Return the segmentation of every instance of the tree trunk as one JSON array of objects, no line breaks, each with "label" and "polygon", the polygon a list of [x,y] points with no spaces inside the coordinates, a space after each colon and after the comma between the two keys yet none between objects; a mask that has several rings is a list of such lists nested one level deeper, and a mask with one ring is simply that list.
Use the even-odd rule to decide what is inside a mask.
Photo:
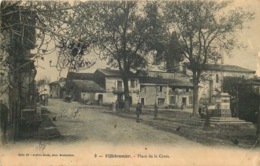
[{"label": "tree trunk", "polygon": [[[260,136],[260,104],[258,103],[259,106],[257,107],[259,107],[258,112],[257,126],[257,129],[256,134],[259,138]],[[259,97],[260,99],[260,94]]]},{"label": "tree trunk", "polygon": [[198,114],[198,108],[199,104],[198,97],[198,89],[199,89],[198,85],[192,85],[194,86],[193,95],[193,116],[197,116]]},{"label": "tree trunk", "polygon": [[193,72],[193,89],[194,87],[193,92],[193,116],[196,117],[198,116],[198,112],[199,102],[198,98],[199,92],[199,84],[198,86],[199,82],[199,79],[197,75],[196,76],[196,72]]},{"label": "tree trunk", "polygon": [[124,90],[124,94],[125,98],[124,107],[125,111],[129,111],[129,106],[130,108],[129,103],[129,91],[128,82],[128,78],[126,77],[123,78]]}]

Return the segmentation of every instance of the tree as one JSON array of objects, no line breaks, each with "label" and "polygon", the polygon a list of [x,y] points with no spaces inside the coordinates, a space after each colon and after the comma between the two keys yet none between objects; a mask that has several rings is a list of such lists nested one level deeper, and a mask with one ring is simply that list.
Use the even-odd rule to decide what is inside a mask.
[{"label": "tree", "polygon": [[242,77],[225,77],[223,81],[223,91],[229,93],[231,96],[231,106],[231,112],[234,107],[236,111],[237,109],[238,116],[239,118],[253,123],[257,127],[256,134],[260,135],[260,121],[259,117],[260,113],[260,106],[259,101],[260,97],[259,90],[259,79],[246,79]]},{"label": "tree", "polygon": [[[82,65],[83,61],[82,57],[88,53],[90,43],[89,39],[79,40],[81,39],[80,34],[76,31],[75,18],[77,15],[77,4],[73,4],[68,2],[54,1],[50,2],[40,1],[3,1],[1,4],[1,41],[5,41],[0,43],[1,50],[7,51],[10,55],[14,55],[17,52],[21,53],[24,50],[29,58],[35,61],[37,66],[39,60],[44,60],[44,55],[53,53],[58,49],[59,53],[58,56],[58,60],[54,66],[59,70],[67,68],[76,69]],[[71,44],[75,42],[75,47],[79,44],[83,46],[75,53],[76,48]],[[25,49],[34,49],[33,53],[28,53]],[[67,48],[63,46],[68,45]]]},{"label": "tree", "polygon": [[146,18],[146,12],[141,12],[140,8],[145,7],[140,3],[132,1],[124,1],[122,2],[105,2],[85,3],[86,7],[82,8],[83,13],[80,14],[81,17],[84,17],[89,8],[95,8],[94,13],[95,15],[94,22],[97,22],[97,26],[92,35],[96,40],[94,45],[101,51],[103,57],[108,60],[108,63],[110,66],[118,68],[120,71],[124,86],[125,105],[125,109],[128,110],[129,108],[129,94],[128,79],[131,70],[145,67],[147,64],[145,57],[150,50],[146,46],[146,41],[148,41],[152,35],[152,31],[151,26]]},{"label": "tree", "polygon": [[[38,60],[44,60],[44,55],[49,54],[56,50],[56,46],[66,40],[70,42],[78,42],[78,34],[71,30],[74,18],[73,16],[76,6],[73,5],[67,2],[27,1],[1,1],[1,31],[0,38],[1,42],[0,44],[1,56],[0,61],[1,65],[0,67],[1,75],[5,75],[9,80],[5,82],[6,90],[4,92],[11,94],[10,101],[10,117],[12,125],[9,126],[14,126],[14,137],[16,137],[19,126],[19,115],[21,115],[20,111],[25,107],[24,96],[24,89],[35,89],[30,87],[35,83],[31,79],[30,83],[24,85],[24,79],[26,74],[31,74],[34,79],[36,73],[35,66],[38,67]],[[71,56],[63,56],[65,58],[59,58],[59,57],[66,54],[58,54],[57,69],[62,69],[69,66],[78,65],[74,60],[64,64],[64,59],[77,56],[78,54],[83,55],[82,49],[80,49],[75,55],[75,51],[74,47],[64,48],[63,51],[67,49]],[[36,53],[30,53],[32,49]],[[89,43],[84,41],[81,43]],[[6,73],[2,73],[3,70]],[[36,62],[34,66],[34,61]]]},{"label": "tree", "polygon": [[225,54],[229,54],[232,49],[239,46],[235,33],[238,30],[244,28],[244,23],[249,20],[253,19],[253,14],[249,12],[246,12],[239,8],[232,10],[227,10],[226,8],[231,2],[224,1],[220,2],[212,1],[195,0],[193,1],[182,1],[166,2],[163,8],[164,15],[169,31],[173,31],[177,34],[179,47],[187,62],[187,66],[191,71],[194,90],[193,91],[193,115],[197,117],[198,107],[198,93],[201,74],[205,71],[206,65],[212,63],[216,63]]},{"label": "tree", "polygon": [[149,2],[145,7],[145,11],[147,14],[147,20],[151,26],[151,29],[152,35],[148,41],[146,41],[149,50],[151,50],[155,51],[155,56],[154,60],[153,65],[160,65],[162,61],[163,62],[166,62],[166,65],[163,65],[162,69],[164,70],[171,71],[176,71],[178,63],[183,60],[183,56],[180,48],[179,47],[178,40],[177,36],[175,32],[170,32],[167,28],[167,24],[165,24],[165,21],[163,17],[161,7],[162,9],[163,3],[155,1],[153,2]]}]

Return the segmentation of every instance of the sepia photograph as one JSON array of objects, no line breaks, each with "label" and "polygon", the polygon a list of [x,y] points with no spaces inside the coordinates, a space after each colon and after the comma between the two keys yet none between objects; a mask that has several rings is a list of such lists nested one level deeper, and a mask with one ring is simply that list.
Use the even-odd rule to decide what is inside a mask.
[{"label": "sepia photograph", "polygon": [[134,166],[151,165],[196,166],[201,165],[220,166],[260,166],[260,0],[122,0],[103,1],[79,0],[1,0],[0,53],[0,166],[73,166],[130,165]]}]

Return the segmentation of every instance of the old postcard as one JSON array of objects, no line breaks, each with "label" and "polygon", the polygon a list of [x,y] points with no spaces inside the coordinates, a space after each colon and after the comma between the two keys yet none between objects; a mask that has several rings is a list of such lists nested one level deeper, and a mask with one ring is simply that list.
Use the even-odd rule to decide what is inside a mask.
[{"label": "old postcard", "polygon": [[260,0],[208,1],[204,0],[156,1],[76,1],[1,1],[0,108],[0,166],[67,165],[176,165],[180,166],[201,165],[241,165],[260,166],[260,22]]}]

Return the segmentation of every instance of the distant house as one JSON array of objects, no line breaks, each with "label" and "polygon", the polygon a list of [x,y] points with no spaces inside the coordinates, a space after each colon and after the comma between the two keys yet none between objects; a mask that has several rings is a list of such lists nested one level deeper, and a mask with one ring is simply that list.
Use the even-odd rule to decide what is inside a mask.
[{"label": "distant house", "polygon": [[182,105],[187,107],[191,107],[192,106],[193,90],[192,92],[193,87],[189,79],[177,79],[175,73],[171,73],[155,71],[150,71],[145,75],[147,76],[143,76],[139,77],[140,87],[140,102],[144,105],[154,105],[155,103],[160,106],[165,106],[170,105],[175,107],[176,108],[180,108]]},{"label": "distant house", "polygon": [[65,87],[66,85],[66,94],[72,96],[70,97],[74,100],[80,101],[84,100],[89,101],[95,101],[98,99],[95,97],[96,93],[103,93],[104,91],[104,89],[98,84],[94,81],[94,77],[93,73],[83,73],[69,72],[67,75],[66,82]]},{"label": "distant house", "polygon": [[[125,100],[124,95],[124,86],[123,81],[121,77],[121,73],[119,70],[103,69],[97,69],[94,73],[95,78],[98,83],[103,87],[104,87],[106,93],[105,94],[101,94],[99,95],[103,95],[104,102],[108,103]],[[134,73],[130,73],[128,76],[129,93],[130,99],[129,97],[129,102],[130,104],[137,103],[139,98],[138,97],[139,90],[140,88],[138,79]]]},{"label": "distant house", "polygon": [[105,92],[105,90],[100,86],[98,84],[91,80],[72,80],[66,84],[68,90],[69,90],[68,92],[71,96],[72,99],[78,101],[82,100],[87,101],[94,101],[98,100],[99,104],[101,104],[103,103],[103,99],[99,97],[100,94],[98,93],[102,93],[101,94]]},{"label": "distant house", "polygon": [[222,91],[223,81],[224,78],[227,77],[243,77],[247,79],[253,78],[255,73],[255,71],[237,66],[231,65],[207,64],[209,65],[206,65],[206,70],[204,73],[204,77],[205,79],[201,81],[200,85],[200,89],[199,94],[200,92],[200,97],[204,98],[209,99],[209,103],[210,102],[214,101],[214,97],[218,92]]},{"label": "distant house", "polygon": [[[98,69],[93,73],[79,73],[69,72],[67,78],[66,89],[67,87],[67,93],[71,95],[75,100],[93,100],[98,102],[99,104],[104,103],[110,103],[124,100],[124,87],[122,77],[121,79],[121,74],[119,70],[105,69]],[[134,103],[138,103],[138,92],[139,88],[137,79],[133,73],[129,76],[129,82],[130,88],[129,86],[130,96],[130,104],[134,102]]]},{"label": "distant house", "polygon": [[[154,71],[149,72],[144,75],[140,70],[136,73],[130,73],[128,76],[128,84],[129,88],[130,104],[136,104],[139,102],[145,105],[154,105],[155,103],[161,106],[165,106],[170,105],[177,107],[181,107],[182,103],[184,106],[191,107],[192,105],[192,85],[189,79],[179,79],[175,78],[174,74],[170,73]],[[125,100],[124,93],[124,86],[120,71],[119,70],[105,69],[98,69],[93,73],[76,73],[70,72],[68,73],[66,86],[67,92],[75,100],[96,101],[100,104],[105,103],[110,103],[117,102]]]},{"label": "distant house", "polygon": [[50,98],[64,98],[65,96],[66,91],[65,90],[65,80],[66,79],[62,78],[60,80],[49,83],[50,93]]}]

